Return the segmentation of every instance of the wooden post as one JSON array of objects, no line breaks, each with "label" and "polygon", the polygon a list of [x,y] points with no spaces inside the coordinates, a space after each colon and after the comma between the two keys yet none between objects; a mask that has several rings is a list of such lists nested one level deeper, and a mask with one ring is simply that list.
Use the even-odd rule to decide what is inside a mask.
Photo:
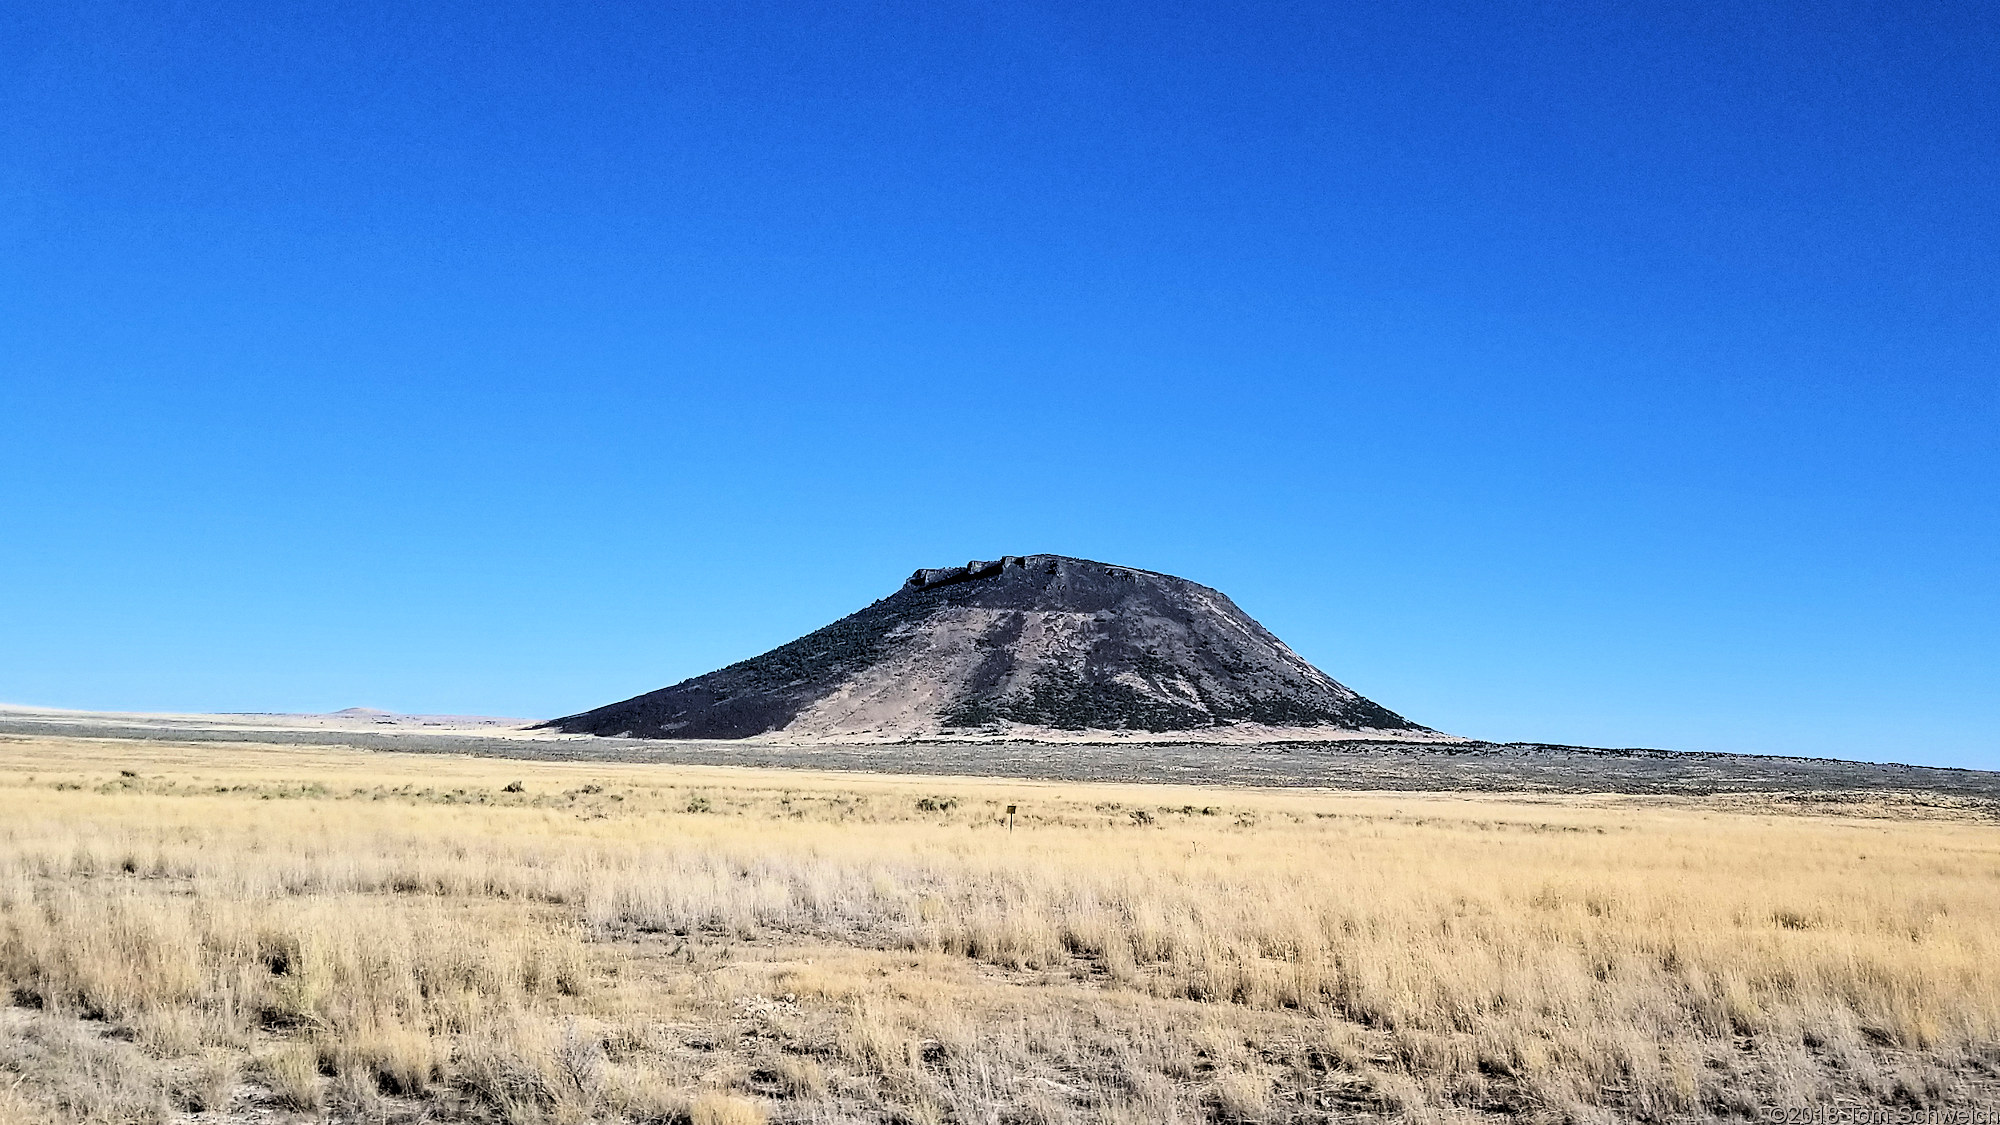
[{"label": "wooden post", "polygon": [[1008,829],[1011,835],[1014,825],[1014,818],[1018,806],[1009,804],[1006,809]]}]

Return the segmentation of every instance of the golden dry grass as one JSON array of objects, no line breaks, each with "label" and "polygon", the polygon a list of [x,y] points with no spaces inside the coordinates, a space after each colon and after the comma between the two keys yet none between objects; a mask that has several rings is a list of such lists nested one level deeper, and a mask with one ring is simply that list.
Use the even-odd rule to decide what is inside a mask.
[{"label": "golden dry grass", "polygon": [[1365,1114],[1422,1119],[1500,1115],[1576,1120],[1724,1117],[1827,1100],[1924,1106],[1993,1103],[2000,1077],[2000,833],[1992,823],[1796,816],[1719,803],[1343,794],[851,776],[633,765],[546,764],[304,750],[24,738],[0,744],[0,990],[0,1118],[117,1122],[275,1111],[350,1120],[665,1121],[1310,1121]]}]

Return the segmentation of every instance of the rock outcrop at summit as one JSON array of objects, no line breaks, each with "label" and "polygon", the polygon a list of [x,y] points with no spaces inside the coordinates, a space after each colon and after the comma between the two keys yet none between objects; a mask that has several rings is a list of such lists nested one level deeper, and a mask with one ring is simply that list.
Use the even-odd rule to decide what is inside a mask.
[{"label": "rock outcrop at summit", "polygon": [[1382,736],[1443,738],[1359,695],[1305,661],[1216,590],[1168,575],[1055,555],[1031,555],[916,571],[891,597],[762,655],[663,689],[546,724],[563,732],[657,738],[732,739],[758,736],[880,740],[957,737],[1086,739],[1091,736],[1216,738],[1245,741]]}]

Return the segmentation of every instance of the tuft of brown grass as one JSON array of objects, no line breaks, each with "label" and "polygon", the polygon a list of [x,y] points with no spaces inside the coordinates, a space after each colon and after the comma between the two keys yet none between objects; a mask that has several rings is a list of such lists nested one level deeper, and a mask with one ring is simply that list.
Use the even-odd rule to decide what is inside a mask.
[{"label": "tuft of brown grass", "polygon": [[756,1103],[737,1097],[711,1092],[700,1095],[693,1103],[689,1114],[692,1125],[764,1125],[768,1117]]},{"label": "tuft of brown grass", "polygon": [[231,1105],[234,1092],[241,1078],[241,1065],[239,1060],[231,1055],[215,1052],[196,1059],[172,1080],[171,1095],[176,1108],[193,1113],[225,1111]]},{"label": "tuft of brown grass", "polygon": [[10,742],[0,763],[0,996],[0,1090],[46,1120],[167,1121],[175,1111],[517,1121],[863,1120],[1296,1122],[1360,1115],[1429,1120],[1497,1113],[1553,1120],[1712,1118],[1825,1101],[1958,1107],[2000,1091],[2000,838],[1991,822],[1808,816],[1716,802],[1307,793],[517,762],[45,739]]},{"label": "tuft of brown grass", "polygon": [[300,1111],[318,1110],[324,1099],[316,1052],[305,1046],[288,1045],[273,1049],[254,1058],[255,1071],[280,1107]]}]

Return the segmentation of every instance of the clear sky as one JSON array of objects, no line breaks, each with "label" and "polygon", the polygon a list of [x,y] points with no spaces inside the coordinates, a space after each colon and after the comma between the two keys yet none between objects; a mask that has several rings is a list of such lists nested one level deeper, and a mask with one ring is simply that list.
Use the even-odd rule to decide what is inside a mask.
[{"label": "clear sky", "polygon": [[911,569],[1013,553],[1060,552],[1172,573],[1218,587],[1336,678],[1423,724],[1485,738],[1818,754],[2000,768],[2000,9],[1982,3],[790,4],[139,4],[13,4],[0,22],[0,701],[83,708],[566,713],[660,686],[767,649],[892,592]]}]

